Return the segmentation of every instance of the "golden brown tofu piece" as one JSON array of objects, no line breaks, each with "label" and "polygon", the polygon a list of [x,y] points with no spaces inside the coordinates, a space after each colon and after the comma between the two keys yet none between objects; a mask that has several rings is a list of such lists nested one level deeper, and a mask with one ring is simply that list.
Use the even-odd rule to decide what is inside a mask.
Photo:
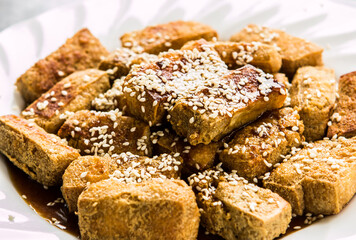
[{"label": "golden brown tofu piece", "polygon": [[147,27],[142,30],[125,33],[121,38],[122,46],[130,49],[138,53],[145,52],[153,54],[158,54],[161,52],[166,51],[170,49],[179,49],[187,42],[193,40],[197,40],[202,38],[208,41],[212,40],[217,38],[217,32],[210,27],[201,23],[190,21],[183,21],[179,21],[171,22],[165,24],[161,24]]},{"label": "golden brown tofu piece", "polygon": [[212,167],[220,144],[213,142],[207,145],[199,144],[195,146],[191,146],[187,141],[188,140],[183,138],[176,135],[173,130],[166,129],[163,131],[159,131],[151,133],[151,137],[153,144],[156,144],[156,151],[160,153],[171,153],[175,155],[181,156],[183,159],[183,172],[192,174],[190,173],[200,170],[204,170]]},{"label": "golden brown tofu piece", "polygon": [[65,199],[70,212],[77,211],[77,203],[79,196],[89,185],[112,177],[118,179],[118,181],[129,183],[146,181],[152,178],[171,179],[176,179],[180,177],[182,161],[180,157],[175,157],[165,154],[151,158],[135,155],[128,152],[128,153],[115,154],[111,157],[86,156],[80,157],[69,165],[63,176],[63,184],[61,188],[64,199]]},{"label": "golden brown tofu piece", "polygon": [[62,175],[69,164],[80,156],[77,150],[74,149],[63,143],[57,135],[50,134],[32,122],[26,120],[14,115],[0,116],[0,134],[1,138],[0,145],[0,152],[7,156],[10,161],[36,181],[47,186],[59,185],[61,182]]},{"label": "golden brown tofu piece", "polygon": [[31,103],[34,101],[58,82],[72,73],[76,71],[91,68],[96,68],[101,60],[101,58],[106,56],[108,53],[104,46],[102,46],[99,40],[91,34],[91,32],[85,28],[79,31],[72,37],[67,40],[65,44],[45,58],[40,60],[17,79],[16,85],[26,102]]},{"label": "golden brown tofu piece", "polygon": [[21,115],[25,118],[34,120],[35,123],[50,133],[56,133],[65,120],[67,115],[77,111],[91,108],[91,103],[94,98],[101,93],[103,93],[110,88],[109,80],[107,74],[103,71],[92,69],[79,71],[72,74],[57,83],[49,90],[25,109]]},{"label": "golden brown tofu piece", "polygon": [[280,30],[264,27],[252,24],[250,24],[239,32],[230,37],[230,41],[237,42],[253,42],[255,41],[274,46],[278,49],[282,57],[282,65],[281,72],[285,73],[289,76],[293,76],[299,67],[308,66],[319,66],[323,64],[322,59],[322,55],[323,49],[315,44],[311,42],[305,40],[288,34]]},{"label": "golden brown tofu piece", "polygon": [[117,110],[108,112],[99,112],[86,110],[82,110],[69,117],[59,130],[58,135],[62,138],[66,138],[69,145],[80,150],[82,155],[98,155],[102,156],[106,154],[119,154],[122,152],[130,152],[134,154],[151,156],[152,152],[152,146],[149,138],[150,136],[150,129],[148,125],[143,122],[127,116],[122,116],[122,113]]},{"label": "golden brown tofu piece", "polygon": [[195,145],[202,143],[207,144],[213,141],[217,141],[230,132],[256,119],[266,111],[282,107],[286,94],[284,86],[277,82],[270,74],[266,74],[261,70],[249,65],[247,65],[239,69],[232,71],[215,82],[215,85],[209,86],[204,85],[200,87],[198,92],[179,99],[174,106],[169,112],[171,116],[169,120],[178,135],[186,137],[191,145]]},{"label": "golden brown tofu piece", "polygon": [[80,195],[78,204],[79,226],[82,239],[133,239],[147,240],[151,239],[164,240],[168,239],[183,240],[192,240],[197,238],[199,223],[199,213],[194,194],[190,187],[183,180],[164,180],[156,179],[139,183],[128,184],[122,183],[114,179],[110,179],[93,184]]},{"label": "golden brown tofu piece", "polygon": [[225,144],[225,149],[219,154],[219,158],[229,170],[236,170],[238,175],[249,180],[262,176],[270,171],[274,166],[282,161],[284,156],[288,154],[292,148],[299,148],[304,140],[303,134],[304,126],[297,111],[289,108],[275,110],[259,119],[255,122],[236,132],[234,138],[227,144]]},{"label": "golden brown tofu piece", "polygon": [[327,215],[339,213],[355,194],[356,190],[356,138],[347,139],[341,137],[338,139],[317,141],[309,144],[286,162],[282,164],[274,170],[269,178],[265,180],[264,186],[277,193],[289,202],[292,206],[293,212],[300,216],[304,213],[321,214]]},{"label": "golden brown tofu piece", "polygon": [[265,71],[265,72],[272,73],[278,72],[282,64],[282,60],[281,56],[278,52],[275,47],[257,42],[246,43],[242,42],[214,42],[213,44],[214,48],[219,54],[222,60],[228,65],[230,69],[235,69],[243,66],[247,64],[250,64]]},{"label": "golden brown tofu piece", "polygon": [[331,118],[332,121],[328,128],[327,135],[330,138],[336,134],[339,136],[351,137],[356,136],[356,72],[352,72],[341,76],[338,83],[339,87],[338,94],[339,96],[336,102],[336,106],[332,115]]},{"label": "golden brown tofu piece", "polygon": [[299,113],[305,127],[304,136],[307,141],[313,141],[321,139],[325,136],[327,126],[335,101],[336,95],[335,78],[335,74],[333,69],[322,67],[303,67],[297,70],[292,82],[292,86],[290,89],[291,107],[297,107],[300,109]]},{"label": "golden brown tofu piece", "polygon": [[117,79],[128,74],[132,65],[137,64],[145,63],[149,63],[150,61],[157,60],[157,56],[156,55],[144,53],[138,54],[126,48],[119,48],[109,54],[105,59],[101,61],[99,65],[99,69],[107,72],[111,80]]},{"label": "golden brown tofu piece", "polygon": [[211,233],[221,235],[224,239],[233,240],[238,239],[247,240],[251,239],[262,240],[273,239],[277,237],[281,234],[285,233],[292,216],[291,207],[289,203],[275,193],[267,189],[261,188],[253,184],[249,184],[246,180],[240,177],[235,173],[226,173],[219,166],[215,169],[212,169],[193,175],[188,179],[196,194],[198,205],[201,210],[201,224]]},{"label": "golden brown tofu piece", "polygon": [[77,159],[70,164],[65,171],[62,178],[63,182],[61,189],[63,196],[68,206],[69,212],[77,211],[77,201],[80,195],[89,184],[95,183],[109,178],[110,174],[112,174],[117,168],[117,164],[114,160],[109,157],[89,156],[82,156]]}]

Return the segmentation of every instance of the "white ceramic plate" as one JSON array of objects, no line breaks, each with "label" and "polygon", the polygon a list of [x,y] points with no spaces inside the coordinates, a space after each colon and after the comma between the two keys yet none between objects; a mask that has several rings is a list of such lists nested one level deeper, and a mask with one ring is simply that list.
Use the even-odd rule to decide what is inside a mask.
[{"label": "white ceramic plate", "polygon": [[[210,25],[218,31],[222,39],[227,39],[233,34],[249,23],[255,23],[285,30],[294,35],[299,36],[317,43],[325,48],[324,61],[326,65],[335,69],[338,76],[344,73],[356,70],[356,7],[356,3],[350,0],[338,1],[278,1],[274,0],[264,1],[218,1],[214,0],[202,1],[183,0],[185,1],[167,0],[152,1],[110,0],[105,1],[95,0],[65,6],[48,12],[30,20],[15,25],[0,33],[0,115],[12,113],[18,114],[23,105],[21,98],[15,91],[14,84],[17,77],[39,59],[44,57],[53,51],[78,30],[83,27],[88,27],[103,43],[110,51],[119,46],[118,37],[125,32],[142,28],[149,25],[182,19],[199,21]],[[4,163],[5,158],[0,155],[0,239],[75,239],[73,236],[49,224],[32,210],[28,206],[18,194],[12,185]],[[356,198],[338,215],[329,217],[289,236],[283,239],[346,240],[356,239]],[[15,217],[13,223],[8,220],[9,214]]]}]

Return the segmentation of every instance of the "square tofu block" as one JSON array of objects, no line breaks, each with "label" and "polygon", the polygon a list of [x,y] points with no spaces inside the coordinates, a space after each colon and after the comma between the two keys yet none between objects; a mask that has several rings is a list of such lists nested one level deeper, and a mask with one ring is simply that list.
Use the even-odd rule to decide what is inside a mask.
[{"label": "square tofu block", "polygon": [[264,186],[277,193],[289,202],[292,206],[293,212],[299,215],[306,213],[330,215],[339,213],[345,205],[349,202],[356,192],[356,138],[347,139],[340,137],[339,139],[327,140],[323,140],[311,143],[289,159],[287,162],[283,163],[273,171],[269,178],[265,180]]},{"label": "square tofu block", "polygon": [[187,42],[193,40],[197,40],[202,38],[208,41],[218,37],[217,32],[209,26],[197,22],[189,21],[177,21],[168,23],[151,26],[147,27],[142,30],[125,33],[121,38],[122,46],[129,48],[135,52],[139,53],[144,52],[155,54],[172,49],[179,49]]},{"label": "square tofu block", "polygon": [[339,96],[336,102],[336,106],[332,115],[331,118],[332,121],[328,128],[327,136],[331,138],[336,134],[339,136],[352,137],[356,135],[356,72],[352,72],[341,76],[339,80],[339,87],[338,94]]},{"label": "square tofu block", "polygon": [[42,184],[48,186],[59,185],[61,182],[62,175],[69,164],[80,156],[77,150],[63,143],[57,135],[50,134],[32,122],[26,120],[14,115],[0,116],[0,134],[1,138],[0,145],[0,152],[7,156],[11,162],[26,173],[33,179]]},{"label": "square tofu block", "polygon": [[285,73],[289,76],[293,76],[293,75],[299,67],[306,66],[319,66],[323,64],[322,59],[322,55],[323,49],[315,44],[300,38],[290,35],[283,31],[266,27],[250,24],[239,32],[230,37],[230,41],[239,42],[253,42],[255,41],[274,46],[278,49],[282,57],[282,65],[281,72]]},{"label": "square tofu block", "polygon": [[81,110],[90,109],[92,100],[101,93],[103,93],[110,88],[109,80],[107,74],[103,71],[92,69],[75,72],[56,84],[38,99],[30,105],[22,112],[22,116],[27,119],[32,119],[35,123],[43,128],[48,132],[52,133],[56,133],[67,117],[68,114],[72,114],[77,111]]},{"label": "square tofu block", "polygon": [[40,60],[17,79],[16,85],[26,102],[31,103],[47,91],[58,82],[75,71],[98,67],[99,63],[108,53],[97,38],[93,36],[88,29],[85,28],[80,30],[72,37],[67,40],[65,44],[45,58]]}]

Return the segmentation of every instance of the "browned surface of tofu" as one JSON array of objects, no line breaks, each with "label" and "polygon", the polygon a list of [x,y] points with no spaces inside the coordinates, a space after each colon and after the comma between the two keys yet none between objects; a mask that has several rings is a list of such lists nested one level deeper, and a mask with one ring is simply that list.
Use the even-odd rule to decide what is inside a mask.
[{"label": "browned surface of tofu", "polygon": [[351,137],[356,136],[356,72],[352,72],[341,76],[339,80],[339,87],[338,94],[339,96],[336,102],[336,106],[333,113],[331,117],[332,123],[328,128],[327,135],[330,138],[336,134],[339,136]]},{"label": "browned surface of tofu", "polygon": [[50,134],[32,122],[26,120],[14,115],[0,116],[0,134],[1,138],[0,145],[0,152],[7,156],[10,161],[36,181],[47,186],[59,185],[61,182],[62,175],[69,164],[80,156],[77,150],[74,149],[63,143],[57,135]]},{"label": "browned surface of tofu", "polygon": [[107,154],[119,154],[123,152],[130,152],[134,154],[151,156],[152,152],[152,146],[149,138],[150,136],[150,130],[148,125],[143,122],[127,116],[122,116],[122,113],[118,111],[100,112],[86,110],[82,110],[69,117],[59,130],[58,135],[62,138],[66,138],[69,145],[80,150],[82,155],[92,155],[97,154],[101,156]]},{"label": "browned surface of tofu", "polygon": [[286,95],[284,86],[278,83],[273,77],[250,65],[247,65],[239,69],[235,70],[221,78],[214,87],[203,86],[198,93],[180,99],[169,113],[171,116],[170,121],[174,129],[178,134],[187,138],[191,145],[195,145],[202,143],[207,144],[213,141],[217,141],[230,132],[256,119],[266,111],[279,108],[283,105]]},{"label": "browned surface of tofu", "polygon": [[252,181],[255,177],[261,177],[272,170],[274,166],[282,161],[284,156],[290,152],[292,148],[299,148],[304,140],[303,134],[304,126],[297,111],[290,108],[282,108],[271,112],[262,117],[255,122],[236,132],[233,140],[226,145],[224,150],[219,154],[219,158],[229,170],[236,170],[238,175]]},{"label": "browned surface of tofu", "polygon": [[217,234],[228,240],[243,239],[259,239],[264,240],[273,239],[286,232],[289,222],[291,221],[292,213],[290,204],[282,198],[268,189],[264,189],[249,183],[235,173],[226,173],[219,167],[193,175],[189,178],[190,184],[196,193],[198,205],[201,209],[201,223],[210,233]]},{"label": "browned surface of tofu", "polygon": [[291,107],[296,107],[300,109],[299,112],[300,116],[303,121],[305,127],[304,136],[307,141],[313,141],[322,139],[326,134],[327,124],[331,115],[331,112],[334,106],[336,95],[336,83],[334,70],[323,67],[300,67],[294,76],[290,90]]},{"label": "browned surface of tofu", "polygon": [[75,71],[98,67],[98,65],[102,57],[105,57],[108,53],[104,46],[102,46],[99,40],[91,34],[91,32],[85,28],[80,30],[72,37],[67,40],[65,44],[45,58],[40,60],[36,63],[22,75],[17,80],[16,85],[26,102],[31,103],[34,101],[58,82]]},{"label": "browned surface of tofu", "polygon": [[147,27],[142,30],[125,33],[121,38],[122,46],[129,48],[135,52],[139,53],[144,52],[155,54],[172,49],[179,49],[187,42],[193,40],[197,40],[202,38],[208,41],[212,40],[218,36],[216,31],[209,26],[205,25],[201,23],[190,21],[177,21],[171,22],[165,24],[161,24]]},{"label": "browned surface of tofu", "polygon": [[48,132],[52,133],[56,133],[67,117],[66,115],[81,110],[90,109],[92,100],[101,93],[103,93],[110,88],[109,80],[107,74],[103,71],[92,69],[75,72],[56,84],[39,98],[30,105],[22,112],[22,116],[27,119],[33,119],[35,123],[43,128]]},{"label": "browned surface of tofu", "polygon": [[143,240],[147,239],[167,240],[165,239],[186,240],[193,240],[197,238],[199,223],[199,213],[194,194],[190,187],[183,180],[164,180],[156,179],[139,183],[127,184],[119,182],[114,179],[110,179],[93,184],[80,195],[78,205],[79,225],[82,239],[138,239]]},{"label": "browned surface of tofu", "polygon": [[146,181],[153,178],[170,179],[176,179],[180,177],[182,162],[182,158],[164,154],[151,158],[136,155],[129,153],[121,153],[120,155],[115,154],[110,157],[88,156],[80,157],[69,165],[63,176],[63,184],[61,188],[63,196],[66,201],[70,212],[77,211],[77,202],[80,194],[91,184],[110,178],[110,177],[115,178],[119,181],[129,183]]},{"label": "browned surface of tofu", "polygon": [[264,182],[264,186],[277,193],[289,202],[292,206],[293,212],[299,215],[306,213],[330,215],[339,213],[345,205],[349,202],[356,192],[356,138],[346,139],[342,137],[338,139],[328,140],[323,140],[311,143],[289,159],[287,162],[283,163],[273,171],[270,177]]},{"label": "browned surface of tofu", "polygon": [[230,41],[239,42],[253,42],[255,41],[274,46],[278,49],[282,57],[282,65],[281,72],[285,73],[289,76],[293,76],[299,67],[308,66],[319,66],[323,64],[322,57],[323,49],[315,44],[300,38],[290,35],[283,31],[277,29],[273,29],[266,27],[259,26],[254,24],[250,24],[239,32],[230,37]]}]

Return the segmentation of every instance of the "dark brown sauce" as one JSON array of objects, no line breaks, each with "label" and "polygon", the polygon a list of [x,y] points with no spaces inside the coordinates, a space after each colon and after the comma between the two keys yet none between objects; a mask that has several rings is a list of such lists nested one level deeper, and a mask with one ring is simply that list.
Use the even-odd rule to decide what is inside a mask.
[{"label": "dark brown sauce", "polygon": [[[47,206],[48,202],[53,202],[62,197],[62,195],[59,187],[50,187],[46,189],[40,184],[29,178],[27,174],[26,174],[16,167],[8,160],[5,160],[10,178],[15,188],[20,196],[25,196],[24,201],[39,215],[44,218],[50,223],[56,226],[55,220],[58,220],[61,226],[66,227],[63,230],[80,239],[80,234],[78,224],[78,218],[74,213],[69,213],[66,204],[63,202],[58,202],[51,206]],[[303,228],[309,225],[304,224],[305,217],[296,217],[291,221],[290,226],[287,230],[286,234],[282,235],[277,239],[281,239],[285,236],[297,231],[294,227],[299,226]],[[210,234],[206,235],[204,229],[200,228],[199,233],[198,240],[224,240],[221,237]]]}]

